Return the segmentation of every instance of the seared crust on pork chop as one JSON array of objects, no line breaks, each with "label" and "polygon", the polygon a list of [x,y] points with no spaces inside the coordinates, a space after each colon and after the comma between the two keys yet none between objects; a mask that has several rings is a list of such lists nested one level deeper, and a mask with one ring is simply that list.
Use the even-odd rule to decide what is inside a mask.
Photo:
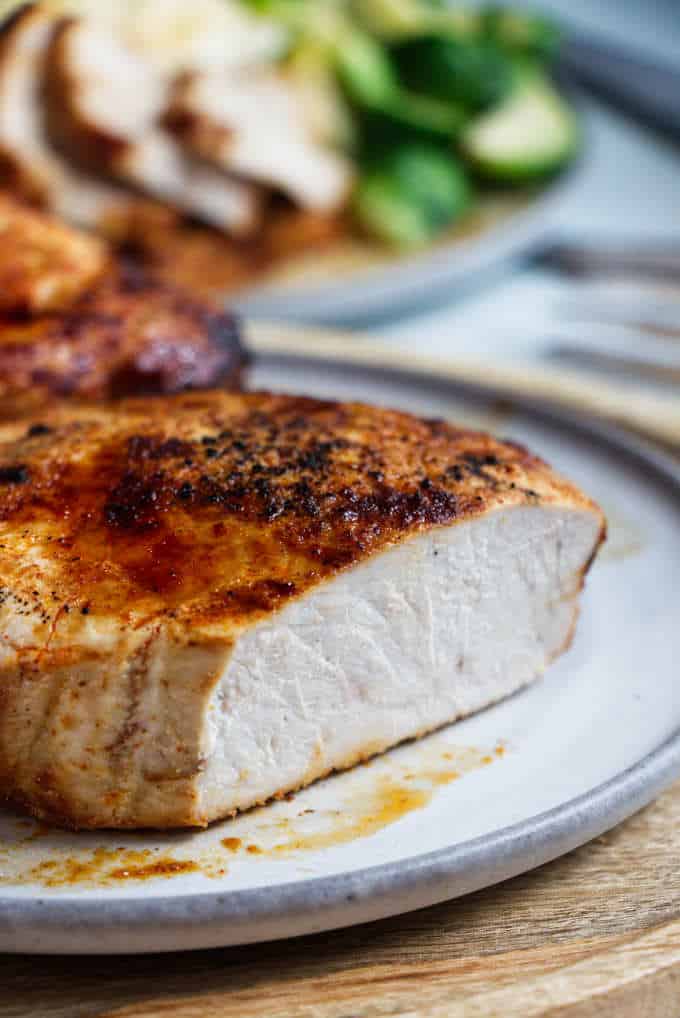
[{"label": "seared crust on pork chop", "polygon": [[[48,417],[0,426],[0,792],[40,817],[79,827],[200,825],[288,790],[491,702],[534,678],[571,637],[579,587],[605,532],[602,514],[592,502],[524,448],[442,422],[362,405],[279,395],[206,392],[98,407],[61,408]],[[492,610],[478,631],[476,616]]]},{"label": "seared crust on pork chop", "polygon": [[64,396],[92,399],[116,398],[131,394],[162,393],[219,385],[238,387],[246,359],[233,317],[208,301],[200,299],[133,266],[123,263],[113,266],[106,277],[63,312],[34,318],[0,317],[0,419],[27,408],[40,408],[49,397]]},{"label": "seared crust on pork chop", "polygon": [[0,313],[25,313],[31,315],[62,310],[89,289],[109,264],[109,254],[103,242],[92,235],[73,229],[55,218],[30,208],[0,191]]}]

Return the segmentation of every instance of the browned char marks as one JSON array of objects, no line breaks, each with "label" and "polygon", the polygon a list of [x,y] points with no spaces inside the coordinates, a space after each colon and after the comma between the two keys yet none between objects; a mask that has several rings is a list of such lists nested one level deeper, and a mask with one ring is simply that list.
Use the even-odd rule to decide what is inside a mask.
[{"label": "browned char marks", "polygon": [[30,319],[0,316],[0,395],[5,408],[15,402],[40,407],[48,397],[67,396],[95,399],[177,391],[220,384],[238,387],[246,361],[234,318],[206,300],[195,298],[182,289],[161,282],[144,270],[122,262],[105,279],[61,313]]},{"label": "browned char marks", "polygon": [[0,447],[0,534],[14,535],[13,542],[0,540],[0,570],[21,588],[19,534],[49,558],[59,601],[72,607],[70,627],[84,614],[141,612],[146,619],[165,613],[197,624],[229,619],[237,626],[301,593],[319,581],[418,530],[478,515],[498,504],[554,500],[561,490],[553,472],[523,449],[438,421],[421,420],[396,411],[268,394],[232,395],[214,392],[152,401],[124,400],[115,416],[107,408],[58,412],[51,431],[40,434],[40,421],[18,428]]}]

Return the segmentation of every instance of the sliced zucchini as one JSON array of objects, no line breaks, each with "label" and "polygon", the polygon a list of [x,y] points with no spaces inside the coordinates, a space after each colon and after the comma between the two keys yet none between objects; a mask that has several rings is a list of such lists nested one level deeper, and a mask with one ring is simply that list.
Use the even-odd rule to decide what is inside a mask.
[{"label": "sliced zucchini", "polygon": [[465,159],[480,173],[490,179],[510,183],[522,183],[557,171],[574,156],[579,146],[580,134],[577,118],[569,104],[561,97],[547,77],[536,70],[519,76],[516,85],[508,99],[497,108],[471,121],[461,134],[460,150]]}]

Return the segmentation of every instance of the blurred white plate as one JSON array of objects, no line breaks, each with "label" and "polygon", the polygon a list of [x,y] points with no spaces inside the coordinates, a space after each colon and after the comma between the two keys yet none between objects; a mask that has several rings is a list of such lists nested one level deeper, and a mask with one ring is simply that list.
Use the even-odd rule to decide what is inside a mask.
[{"label": "blurred white plate", "polygon": [[264,357],[257,363],[252,384],[325,396],[366,399],[484,427],[531,445],[600,501],[610,520],[610,536],[589,577],[574,646],[534,686],[480,714],[274,804],[196,833],[69,833],[46,829],[8,813],[0,814],[0,950],[67,953],[164,951],[268,940],[359,923],[422,907],[496,882],[543,863],[595,837],[647,803],[680,772],[680,628],[678,624],[677,577],[680,573],[680,468],[613,430],[559,413],[540,417],[530,406],[500,407],[493,391],[483,395],[441,380],[300,359]]}]

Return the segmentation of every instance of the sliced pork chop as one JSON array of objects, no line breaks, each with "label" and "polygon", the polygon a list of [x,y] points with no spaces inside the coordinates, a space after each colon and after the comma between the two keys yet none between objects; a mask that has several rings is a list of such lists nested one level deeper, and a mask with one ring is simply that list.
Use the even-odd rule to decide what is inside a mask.
[{"label": "sliced pork chop", "polygon": [[571,641],[583,578],[605,533],[602,513],[591,501],[523,448],[442,423],[387,410],[277,395],[208,392],[97,408],[61,409],[49,418],[0,427],[0,791],[49,821],[86,828],[202,825],[280,794],[484,707],[534,680]]},{"label": "sliced pork chop", "polygon": [[0,192],[0,313],[25,313],[31,315],[62,310],[70,305],[87,290],[109,265],[109,254],[103,242],[91,235],[68,226],[54,217],[29,207],[6,194]]},{"label": "sliced pork chop", "polygon": [[254,231],[260,219],[260,191],[253,185],[230,177],[184,154],[180,146],[157,125],[167,102],[167,83],[154,67],[94,22],[84,19],[62,18],[52,37],[47,62],[47,112],[50,135],[57,145],[87,169],[116,178],[230,233],[245,234]]},{"label": "sliced pork chop", "polygon": [[[0,420],[35,408],[45,413],[45,403],[57,396],[91,400],[152,393],[164,393],[218,385],[239,388],[246,359],[234,318],[209,301],[192,296],[183,289],[157,280],[153,275],[123,263],[112,267],[103,279],[64,311],[27,320],[0,316]],[[2,261],[0,257],[0,281],[2,277]]]},{"label": "sliced pork chop", "polygon": [[111,214],[121,210],[131,199],[113,185],[79,172],[50,146],[46,133],[43,112],[43,81],[46,53],[55,23],[55,17],[40,4],[27,4],[0,25],[0,185],[8,188],[33,203],[45,206],[68,221],[94,229]]},{"label": "sliced pork chop", "polygon": [[176,84],[171,105],[164,122],[183,142],[189,151],[227,172],[256,180],[284,194],[301,207],[323,212],[334,212],[345,203],[352,181],[351,165],[343,156],[315,140],[305,121],[303,105],[284,78],[271,71],[241,71],[237,74],[191,73],[183,75]]}]

